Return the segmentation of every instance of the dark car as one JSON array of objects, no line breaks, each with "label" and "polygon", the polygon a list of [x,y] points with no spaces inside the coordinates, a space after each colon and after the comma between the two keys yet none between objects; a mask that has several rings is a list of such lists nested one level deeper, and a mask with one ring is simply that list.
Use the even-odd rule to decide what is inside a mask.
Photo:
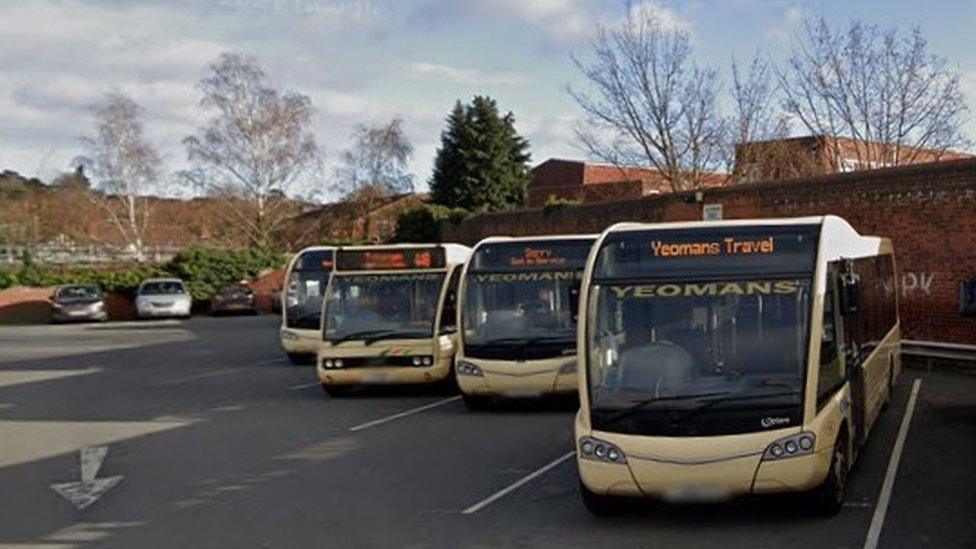
[{"label": "dark car", "polygon": [[103,291],[99,284],[79,284],[75,285],[65,285],[58,287],[51,299],[52,303],[52,322],[85,321],[99,321],[103,322],[108,320]]},{"label": "dark car", "polygon": [[257,301],[252,288],[247,283],[241,282],[228,285],[221,289],[211,300],[211,315],[232,314],[258,314]]}]

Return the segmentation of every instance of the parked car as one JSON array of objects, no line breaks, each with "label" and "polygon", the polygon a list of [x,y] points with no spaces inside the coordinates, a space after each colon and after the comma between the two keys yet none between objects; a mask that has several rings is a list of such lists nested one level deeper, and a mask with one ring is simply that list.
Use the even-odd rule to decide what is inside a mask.
[{"label": "parked car", "polygon": [[52,322],[87,321],[99,321],[103,322],[108,320],[103,291],[99,284],[75,284],[59,286],[51,298],[52,304],[52,311],[51,318]]},{"label": "parked car", "polygon": [[137,317],[144,318],[177,317],[189,318],[191,313],[192,299],[184,282],[178,279],[161,279],[147,279],[140,284],[136,297]]},{"label": "parked car", "polygon": [[231,314],[237,313],[250,314],[254,315],[258,313],[256,298],[252,287],[246,282],[242,281],[228,285],[220,289],[216,295],[212,298],[210,311],[212,315]]}]

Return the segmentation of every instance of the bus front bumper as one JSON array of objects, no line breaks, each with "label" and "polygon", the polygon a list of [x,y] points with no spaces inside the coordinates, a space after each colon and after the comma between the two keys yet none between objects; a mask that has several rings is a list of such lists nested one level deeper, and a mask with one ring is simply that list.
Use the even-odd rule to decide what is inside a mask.
[{"label": "bus front bumper", "polygon": [[539,397],[552,394],[571,394],[578,391],[578,382],[575,357],[561,358],[521,362],[482,360],[459,358],[458,362],[457,381],[462,393],[474,396],[517,398]]},{"label": "bus front bumper", "polygon": [[442,358],[429,367],[397,366],[374,366],[355,368],[324,368],[321,359],[317,363],[316,370],[321,384],[333,386],[418,384],[438,382],[447,378],[451,369],[451,360],[447,358]]},{"label": "bus front bumper", "polygon": [[317,330],[312,330],[288,328],[281,328],[280,335],[281,344],[286,353],[293,354],[302,354],[315,355],[317,352],[321,343],[321,332]]},{"label": "bus front bumper", "polygon": [[[611,463],[584,457],[579,447],[577,459],[580,479],[589,490],[597,494],[656,498],[673,502],[700,502],[719,501],[742,495],[781,492],[801,492],[817,488],[826,478],[830,463],[830,449],[822,449],[807,455],[771,461],[762,458],[766,445],[777,437],[775,433],[759,433],[729,437],[701,437],[677,439],[673,438],[644,437],[639,441],[627,441],[630,437],[596,432],[592,437],[608,441],[620,448],[626,459],[626,463]],[[729,439],[740,438],[730,444]]]}]

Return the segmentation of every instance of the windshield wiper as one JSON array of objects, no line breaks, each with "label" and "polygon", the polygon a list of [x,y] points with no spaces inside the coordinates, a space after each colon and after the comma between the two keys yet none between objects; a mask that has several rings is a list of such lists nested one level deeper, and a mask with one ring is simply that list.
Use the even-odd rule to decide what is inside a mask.
[{"label": "windshield wiper", "polygon": [[652,397],[643,399],[633,404],[629,407],[621,411],[616,415],[605,421],[612,422],[617,421],[634,413],[649,404],[657,402],[670,401],[686,400],[710,397],[719,397],[731,394],[731,391],[723,391],[719,392],[715,392],[695,394],[679,395],[660,397]]},{"label": "windshield wiper", "polygon": [[399,338],[406,339],[415,339],[428,337],[428,334],[424,333],[419,334],[406,332],[388,331],[388,333],[379,334],[364,338],[363,339],[365,345],[369,345],[377,341],[388,339],[395,339]]},{"label": "windshield wiper", "polygon": [[575,339],[571,337],[545,336],[539,336],[537,337],[513,337],[493,339],[487,341],[482,345],[510,345],[527,346],[539,344],[568,343],[575,343]]},{"label": "windshield wiper", "polygon": [[709,400],[701,405],[674,419],[671,423],[680,423],[696,416],[702,412],[719,404],[736,401],[760,399],[787,396],[795,396],[802,392],[798,390],[793,391],[766,393],[758,393],[733,396],[722,396]]},{"label": "windshield wiper", "polygon": [[330,340],[328,341],[334,346],[346,341],[355,340],[366,340],[373,337],[386,335],[392,332],[391,330],[367,330],[347,333],[336,339]]}]

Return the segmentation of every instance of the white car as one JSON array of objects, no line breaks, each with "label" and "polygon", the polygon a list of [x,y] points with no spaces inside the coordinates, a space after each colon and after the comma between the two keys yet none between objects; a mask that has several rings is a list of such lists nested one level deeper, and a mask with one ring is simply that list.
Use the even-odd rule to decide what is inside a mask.
[{"label": "white car", "polygon": [[191,313],[192,299],[184,282],[178,279],[147,279],[140,284],[136,297],[137,317],[144,318],[177,317],[189,318]]}]

